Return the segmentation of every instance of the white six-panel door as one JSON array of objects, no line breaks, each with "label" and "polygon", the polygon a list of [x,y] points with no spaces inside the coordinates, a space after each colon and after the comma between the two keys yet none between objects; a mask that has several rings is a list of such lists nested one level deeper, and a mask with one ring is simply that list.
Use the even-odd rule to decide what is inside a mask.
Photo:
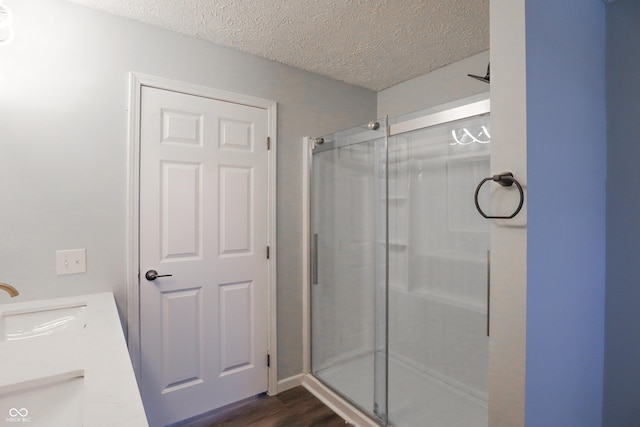
[{"label": "white six-panel door", "polygon": [[[267,146],[268,124],[267,112],[263,109],[143,86],[141,98],[140,149],[140,297],[141,391],[151,426],[166,425],[266,391],[267,387],[268,261],[266,252],[268,243],[268,163]],[[144,274],[151,270],[169,276],[148,280]]]}]

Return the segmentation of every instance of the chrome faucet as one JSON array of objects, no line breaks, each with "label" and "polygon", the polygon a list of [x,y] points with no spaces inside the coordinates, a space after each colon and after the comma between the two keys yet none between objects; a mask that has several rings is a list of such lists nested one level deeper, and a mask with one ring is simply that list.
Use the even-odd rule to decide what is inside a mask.
[{"label": "chrome faucet", "polygon": [[10,285],[5,283],[1,283],[0,281],[0,289],[1,289],[7,292],[12,298],[17,296],[19,293],[17,289]]}]

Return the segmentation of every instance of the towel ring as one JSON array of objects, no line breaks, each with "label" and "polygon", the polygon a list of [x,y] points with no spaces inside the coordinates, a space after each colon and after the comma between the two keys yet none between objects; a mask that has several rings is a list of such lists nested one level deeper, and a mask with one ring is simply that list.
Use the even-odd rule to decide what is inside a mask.
[{"label": "towel ring", "polygon": [[[513,219],[520,211],[524,202],[524,193],[521,185],[515,178],[511,172],[506,172],[500,174],[485,178],[479,183],[475,191],[474,200],[476,208],[483,217],[489,219]],[[481,208],[479,204],[478,197],[480,189],[486,181],[494,181],[504,187],[508,187],[515,183],[515,184],[519,191],[520,199],[517,209],[509,216],[491,216],[486,214]]]}]

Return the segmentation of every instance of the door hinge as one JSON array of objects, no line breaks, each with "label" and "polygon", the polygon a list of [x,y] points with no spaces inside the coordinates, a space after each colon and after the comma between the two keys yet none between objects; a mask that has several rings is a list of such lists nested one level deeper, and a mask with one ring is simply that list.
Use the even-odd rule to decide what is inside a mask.
[{"label": "door hinge", "polygon": [[269,137],[267,137],[267,150],[270,150],[271,144],[271,138]]},{"label": "door hinge", "polygon": [[270,246],[267,246],[266,251],[266,258],[269,259],[270,259]]},{"label": "door hinge", "polygon": [[270,367],[270,354],[267,354],[267,367]]}]

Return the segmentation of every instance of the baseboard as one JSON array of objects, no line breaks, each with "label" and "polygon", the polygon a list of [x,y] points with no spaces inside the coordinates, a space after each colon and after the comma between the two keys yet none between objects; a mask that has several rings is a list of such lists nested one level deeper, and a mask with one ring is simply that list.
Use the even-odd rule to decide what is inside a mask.
[{"label": "baseboard", "polygon": [[295,387],[302,385],[303,381],[304,374],[298,374],[278,381],[277,386],[277,392],[280,393]]},{"label": "baseboard", "polygon": [[310,374],[304,374],[302,380],[303,386],[348,423],[357,427],[380,427],[380,425],[362,412],[354,407],[343,398],[331,390]]}]

